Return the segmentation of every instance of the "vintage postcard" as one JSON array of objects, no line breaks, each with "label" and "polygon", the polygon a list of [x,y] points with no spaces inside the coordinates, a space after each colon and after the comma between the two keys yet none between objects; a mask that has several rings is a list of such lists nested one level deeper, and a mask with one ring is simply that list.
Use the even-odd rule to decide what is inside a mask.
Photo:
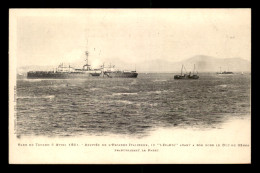
[{"label": "vintage postcard", "polygon": [[183,164],[234,163],[251,164],[251,9],[9,9],[9,164]]}]

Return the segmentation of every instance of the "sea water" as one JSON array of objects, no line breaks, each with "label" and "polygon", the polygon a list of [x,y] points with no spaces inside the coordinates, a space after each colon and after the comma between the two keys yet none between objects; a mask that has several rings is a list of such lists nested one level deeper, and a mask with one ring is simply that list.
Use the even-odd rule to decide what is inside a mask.
[{"label": "sea water", "polygon": [[17,91],[16,132],[17,136],[43,136],[47,137],[86,136],[92,135],[97,136],[122,135],[142,138],[161,128],[171,128],[186,129],[188,128],[205,130],[221,128],[221,125],[231,118],[243,119],[245,117],[250,117],[250,108],[251,78],[250,74],[219,75],[207,73],[201,74],[199,80],[174,80],[174,74],[170,73],[140,73],[137,78],[111,78],[95,77],[83,79],[21,79],[17,80]]}]

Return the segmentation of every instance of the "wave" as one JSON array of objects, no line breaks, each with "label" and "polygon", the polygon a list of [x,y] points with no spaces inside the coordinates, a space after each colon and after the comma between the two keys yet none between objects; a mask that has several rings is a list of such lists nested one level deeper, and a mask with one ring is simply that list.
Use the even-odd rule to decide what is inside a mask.
[{"label": "wave", "polygon": [[223,87],[224,88],[228,86],[224,84],[220,85],[217,85],[217,87]]},{"label": "wave", "polygon": [[34,99],[38,99],[45,98],[43,99],[47,98],[51,99],[55,98],[55,95],[48,95],[46,96],[38,96],[40,97],[36,96],[27,96],[17,97],[17,99],[32,99],[30,98]]},{"label": "wave", "polygon": [[30,82],[39,82],[45,80],[43,79],[22,79],[22,80]]},{"label": "wave", "polygon": [[92,91],[101,90],[101,88],[91,88],[88,90]]},{"label": "wave", "polygon": [[128,95],[137,95],[139,93],[114,93],[111,95],[115,96]]},{"label": "wave", "polygon": [[153,82],[166,82],[168,80],[153,80]]},{"label": "wave", "polygon": [[160,91],[162,90],[159,90],[155,91],[150,91],[145,93],[152,94],[159,94],[165,92],[175,92],[173,91],[164,90]]},{"label": "wave", "polygon": [[121,86],[115,86],[111,88],[116,89],[124,89],[129,90],[129,87]]},{"label": "wave", "polygon": [[133,104],[133,102],[132,101],[122,100],[117,100],[116,102],[120,103],[129,104]]}]

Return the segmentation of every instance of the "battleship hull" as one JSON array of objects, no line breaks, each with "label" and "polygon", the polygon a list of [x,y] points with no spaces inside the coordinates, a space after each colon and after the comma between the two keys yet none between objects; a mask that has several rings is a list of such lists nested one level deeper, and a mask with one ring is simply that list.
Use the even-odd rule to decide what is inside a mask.
[{"label": "battleship hull", "polygon": [[138,74],[137,72],[125,72],[118,71],[114,72],[104,72],[104,75],[108,76],[106,77],[115,78],[137,78]]},{"label": "battleship hull", "polygon": [[88,73],[74,72],[62,72],[44,71],[32,71],[27,73],[27,78],[30,79],[66,79],[81,78],[85,78],[93,76],[100,76],[101,72],[92,72]]}]

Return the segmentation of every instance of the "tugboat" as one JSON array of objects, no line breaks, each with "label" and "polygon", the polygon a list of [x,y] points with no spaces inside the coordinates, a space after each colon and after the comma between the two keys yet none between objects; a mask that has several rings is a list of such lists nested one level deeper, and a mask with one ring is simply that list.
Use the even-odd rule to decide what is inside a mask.
[{"label": "tugboat", "polygon": [[182,65],[181,71],[181,75],[174,75],[174,79],[199,79],[198,72],[196,73],[198,74],[194,74],[195,68],[195,63],[194,66],[193,74],[191,74],[191,72],[188,74],[184,74],[182,73],[183,69],[184,68],[186,68]]},{"label": "tugboat", "polygon": [[111,66],[111,63],[109,67],[105,67],[103,63],[102,70],[103,68],[103,77],[105,76],[111,78],[137,78],[138,74],[135,69],[135,71],[125,71],[117,70],[115,69],[115,65]]},{"label": "tugboat", "polygon": [[30,79],[40,79],[44,78],[53,79],[58,79],[77,78],[85,78],[91,76],[100,76],[102,72],[101,69],[91,69],[91,67],[88,63],[88,55],[89,55],[88,51],[85,52],[86,56],[86,60],[85,58],[86,64],[82,66],[84,67],[81,69],[77,69],[70,66],[64,66],[63,63],[58,66],[59,67],[55,69],[57,70],[49,71],[29,71],[27,74],[27,78]]}]

